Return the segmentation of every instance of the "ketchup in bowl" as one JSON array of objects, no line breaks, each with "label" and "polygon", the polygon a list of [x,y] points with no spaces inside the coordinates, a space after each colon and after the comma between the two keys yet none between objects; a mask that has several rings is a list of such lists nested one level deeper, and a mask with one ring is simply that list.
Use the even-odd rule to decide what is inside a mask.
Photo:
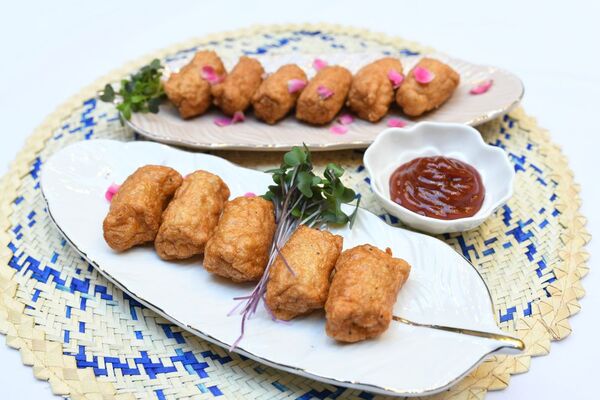
[{"label": "ketchup in bowl", "polygon": [[439,156],[432,156],[413,159],[397,168],[390,178],[390,194],[392,201],[418,214],[438,219],[451,220],[473,216],[479,211],[484,201],[485,191],[480,174],[471,165],[456,159]]}]

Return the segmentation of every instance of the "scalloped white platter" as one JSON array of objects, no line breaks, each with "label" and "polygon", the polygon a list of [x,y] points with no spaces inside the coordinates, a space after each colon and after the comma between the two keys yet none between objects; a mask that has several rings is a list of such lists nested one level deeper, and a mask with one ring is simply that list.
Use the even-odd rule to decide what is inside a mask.
[{"label": "scalloped white platter", "polygon": [[[152,246],[141,246],[122,253],[113,252],[103,240],[102,222],[110,206],[103,194],[113,182],[120,183],[140,165],[157,164],[173,167],[184,175],[197,169],[204,169],[219,175],[229,185],[232,198],[248,192],[262,193],[270,182],[270,176],[259,171],[242,168],[216,156],[187,152],[151,142],[123,142],[107,140],[80,141],[61,150],[46,161],[42,174],[41,185],[51,218],[71,245],[101,273],[123,290],[148,307],[193,334],[228,349],[240,333],[240,315],[226,316],[236,304],[232,298],[250,293],[253,285],[232,283],[205,272],[200,257],[181,262],[164,262],[156,255]],[[272,321],[262,306],[256,316],[248,322],[245,336],[235,351],[269,366],[327,383],[394,396],[416,396],[437,393],[457,382],[489,355],[498,351],[510,351],[505,342],[401,324],[393,321],[388,330],[377,339],[346,345],[337,343],[325,334],[323,313],[318,312],[285,324]],[[475,268],[444,242],[429,236],[390,226],[368,211],[360,209],[353,228],[338,228],[331,231],[344,236],[344,249],[368,242],[380,248],[390,247],[395,256],[403,258],[413,266],[410,277],[401,290],[394,308],[394,314],[419,323],[438,324],[502,334],[495,321],[495,314],[488,289]]]},{"label": "scalloped white platter", "polygon": [[[251,111],[246,111],[246,122],[223,127],[216,126],[213,119],[224,116],[214,107],[206,114],[189,120],[182,120],[173,106],[167,102],[161,106],[158,114],[134,114],[128,124],[132,129],[151,140],[186,147],[202,149],[269,150],[288,150],[292,147],[304,143],[313,151],[356,148],[366,148],[385,127],[389,118],[399,118],[410,124],[420,121],[464,123],[475,126],[490,120],[513,109],[520,101],[524,92],[523,84],[518,77],[507,71],[494,67],[477,65],[439,53],[426,55],[447,63],[461,74],[461,82],[451,98],[437,110],[432,111],[417,119],[410,119],[402,114],[395,106],[391,108],[389,115],[376,124],[356,118],[354,123],[348,126],[348,132],[342,135],[331,133],[330,128],[336,122],[323,126],[313,126],[296,121],[293,113],[274,125],[269,125],[256,119]],[[267,73],[272,72],[284,64],[295,63],[304,69],[309,78],[315,74],[311,64],[315,58],[322,58],[331,65],[338,64],[346,67],[354,73],[369,62],[382,57],[380,53],[334,53],[323,55],[295,52],[255,56],[263,65]],[[491,79],[495,82],[489,91],[480,95],[470,95],[468,91],[480,82]],[[176,71],[188,62],[193,53],[189,53],[188,57],[167,63],[166,77],[172,71]],[[405,74],[424,56],[400,56]],[[226,53],[222,58],[227,69],[231,70],[238,58]]]}]

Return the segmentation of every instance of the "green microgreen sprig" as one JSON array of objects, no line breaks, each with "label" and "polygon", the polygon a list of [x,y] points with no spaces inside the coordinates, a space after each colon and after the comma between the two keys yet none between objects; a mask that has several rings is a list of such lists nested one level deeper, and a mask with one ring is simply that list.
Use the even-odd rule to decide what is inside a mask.
[{"label": "green microgreen sprig", "polygon": [[[268,187],[268,191],[262,197],[273,202],[275,209],[276,228],[267,266],[260,281],[249,295],[234,299],[242,301],[232,312],[241,307],[240,313],[242,317],[240,335],[230,349],[236,348],[243,336],[245,329],[245,323],[256,311],[260,301],[265,299],[267,285],[271,267],[278,254],[293,275],[293,269],[279,251],[299,225],[322,228],[327,224],[343,225],[349,223],[351,227],[358,209],[360,199],[353,190],[345,186],[340,178],[344,175],[344,169],[338,165],[330,162],[326,167],[322,177],[314,174],[310,150],[305,147],[295,147],[284,155],[282,163],[279,168],[265,171],[272,174],[274,184]],[[356,198],[356,206],[353,212],[349,215],[342,210],[342,205],[352,203]]]},{"label": "green microgreen sprig", "polygon": [[107,84],[100,96],[101,101],[114,103],[118,95],[121,99],[116,106],[124,119],[129,120],[134,112],[148,113],[146,112],[157,113],[159,110],[159,105],[165,97],[165,94],[161,79],[163,67],[159,59],[154,59],[151,63],[143,67],[128,79],[121,80],[118,92],[115,90],[111,84]]}]

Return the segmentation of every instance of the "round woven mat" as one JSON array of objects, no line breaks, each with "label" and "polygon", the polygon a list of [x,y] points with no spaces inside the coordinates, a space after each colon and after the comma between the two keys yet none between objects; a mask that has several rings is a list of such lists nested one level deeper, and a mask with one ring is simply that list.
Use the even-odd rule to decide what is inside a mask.
[{"label": "round woven mat", "polygon": [[[51,115],[29,139],[0,184],[0,331],[6,335],[8,345],[21,350],[23,362],[32,366],[36,378],[50,381],[53,392],[76,399],[147,398],[282,398],[375,398],[371,394],[323,384],[263,366],[201,340],[177,328],[114,287],[66,244],[48,217],[39,189],[39,176],[46,160],[56,151],[75,141],[99,138],[137,139],[133,133],[120,125],[114,107],[97,101],[96,93],[106,82],[118,80],[155,57],[173,57],[202,48],[213,48],[221,52],[265,53],[287,46],[313,52],[349,51],[367,47],[389,55],[432,51],[405,40],[349,28],[304,25],[259,27],[205,37],[153,54],[110,74],[82,91]],[[584,227],[586,221],[579,213],[579,195],[565,157],[535,121],[519,109],[479,128],[486,141],[507,150],[517,174],[514,198],[477,230],[441,237],[476,266],[491,289],[498,322],[503,329],[524,339],[528,348],[522,356],[493,356],[450,390],[434,397],[439,398],[481,399],[487,391],[506,387],[511,374],[527,372],[531,356],[548,354],[551,340],[562,339],[570,333],[568,317],[579,311],[578,299],[584,295],[579,279],[587,273],[585,245],[590,238]],[[347,180],[363,197],[363,205],[392,225],[398,222],[382,210],[373,199],[360,151],[341,151],[314,154],[317,165],[330,161],[339,161],[348,171]],[[282,154],[264,153],[214,152],[221,156],[248,167],[265,168],[278,163]]]}]

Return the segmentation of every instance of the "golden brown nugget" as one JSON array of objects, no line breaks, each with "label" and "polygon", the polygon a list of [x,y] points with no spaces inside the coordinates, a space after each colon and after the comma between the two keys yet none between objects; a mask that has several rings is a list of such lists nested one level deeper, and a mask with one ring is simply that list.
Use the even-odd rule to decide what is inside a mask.
[{"label": "golden brown nugget", "polygon": [[387,114],[390,106],[394,99],[394,87],[388,75],[390,71],[394,71],[399,74],[402,74],[402,65],[400,60],[391,57],[387,57],[375,61],[361,68],[353,78],[348,97],[347,103],[351,110],[357,114],[359,118],[372,122],[377,122]]},{"label": "golden brown nugget", "polygon": [[219,77],[223,77],[226,75],[226,71],[221,59],[215,51],[209,50],[205,50],[203,51],[199,51],[195,54],[193,58],[186,66],[182,67],[182,70],[186,69],[193,68],[201,71],[204,67],[209,67],[213,70],[215,75]]},{"label": "golden brown nugget", "polygon": [[236,282],[241,282],[258,280],[263,274],[268,261],[275,228],[275,220],[273,203],[260,197],[238,197],[226,203],[223,212],[213,236],[209,240],[206,246],[203,264],[207,271],[232,280]]},{"label": "golden brown nugget", "polygon": [[212,94],[214,98],[214,104],[218,106],[224,114],[231,116],[236,112],[243,112],[250,104],[252,97],[259,87],[262,81],[262,77],[264,70],[259,61],[249,57],[241,56],[237,64],[227,76],[223,82],[212,87]]},{"label": "golden brown nugget", "polygon": [[306,75],[302,69],[295,64],[288,64],[283,66],[264,80],[254,95],[252,101],[253,108],[256,117],[270,124],[273,124],[285,117],[295,105],[302,89],[290,94],[288,87],[288,83],[293,80],[307,81]]},{"label": "golden brown nugget", "polygon": [[352,74],[346,68],[339,66],[330,66],[321,69],[309,83],[299,96],[296,108],[296,115],[297,119],[316,125],[322,125],[332,121],[344,105],[352,80]]},{"label": "golden brown nugget", "polygon": [[[428,58],[423,58],[409,73],[396,93],[396,101],[406,115],[416,117],[437,108],[449,99],[459,84],[460,80],[460,75],[449,66],[437,60]],[[415,78],[413,72],[416,67],[421,67],[427,69],[435,75],[434,79],[428,83],[419,83]]]},{"label": "golden brown nugget", "polygon": [[103,222],[103,229],[105,241],[114,250],[123,251],[142,243],[153,241],[159,228],[163,211],[176,190],[181,185],[182,177],[178,172],[169,167],[152,165],[147,165],[139,168],[126,179],[112,199],[109,211]]},{"label": "golden brown nugget", "polygon": [[181,117],[185,119],[197,116],[206,112],[212,103],[211,87],[211,83],[204,78],[203,68],[207,67],[213,70],[215,76],[224,76],[226,72],[221,60],[214,51],[198,51],[193,59],[178,72],[171,74],[164,86],[165,91],[169,99],[177,108]]},{"label": "golden brown nugget", "polygon": [[391,321],[393,308],[399,290],[407,279],[410,272],[410,265],[401,259],[393,258],[390,251],[384,252],[372,245],[361,245],[343,252],[336,263],[334,275],[325,308],[326,314],[326,329],[327,335],[339,341],[346,342],[355,342],[378,336],[387,329]]},{"label": "golden brown nugget", "polygon": [[173,199],[162,215],[162,221],[155,240],[155,249],[161,258],[167,260],[188,258],[194,255],[203,253],[208,240],[213,233],[224,206],[230,194],[228,187],[219,177],[206,171],[198,170],[185,177],[182,184],[176,191]]},{"label": "golden brown nugget", "polygon": [[266,304],[277,319],[290,320],[295,317],[324,307],[329,289],[331,272],[341,251],[343,243],[343,237],[301,225],[293,234],[281,250],[283,256],[294,273],[291,273],[281,256],[277,257],[271,268],[266,293]]}]

